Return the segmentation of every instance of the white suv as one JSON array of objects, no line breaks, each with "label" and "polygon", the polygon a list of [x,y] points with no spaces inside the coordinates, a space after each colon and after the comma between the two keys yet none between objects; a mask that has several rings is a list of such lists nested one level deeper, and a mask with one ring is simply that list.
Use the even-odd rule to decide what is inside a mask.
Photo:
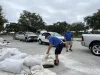
[{"label": "white suv", "polygon": [[45,33],[41,33],[38,38],[38,40],[39,44],[48,43],[49,43],[49,40],[45,39],[45,35],[48,33],[52,34],[51,35],[51,36],[55,36],[60,39],[64,42],[66,42],[64,40],[64,36],[61,35],[56,32],[43,32]]},{"label": "white suv", "polygon": [[32,41],[37,41],[38,36],[34,33],[32,32],[23,32],[19,34],[15,34],[15,36],[14,37],[19,39],[20,40],[27,41],[25,42]]}]

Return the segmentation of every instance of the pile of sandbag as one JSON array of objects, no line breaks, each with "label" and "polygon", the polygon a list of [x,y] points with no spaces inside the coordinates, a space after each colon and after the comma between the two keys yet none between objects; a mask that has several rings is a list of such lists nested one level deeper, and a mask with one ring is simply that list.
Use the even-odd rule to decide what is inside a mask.
[{"label": "pile of sandbag", "polygon": [[7,41],[2,38],[0,38],[0,48],[7,47],[8,47],[12,44],[11,43]]},{"label": "pile of sandbag", "polygon": [[[35,56],[29,55],[25,53],[20,52],[17,48],[4,48],[1,50],[0,61],[0,75],[56,75],[56,74],[47,69],[44,69],[42,65],[47,63],[49,60],[51,63],[51,58],[53,63],[53,60],[51,56],[49,56],[45,58],[45,56],[41,55],[33,55]],[[48,57],[49,59],[50,60],[47,59]],[[47,61],[46,62],[46,63],[43,62]]]}]

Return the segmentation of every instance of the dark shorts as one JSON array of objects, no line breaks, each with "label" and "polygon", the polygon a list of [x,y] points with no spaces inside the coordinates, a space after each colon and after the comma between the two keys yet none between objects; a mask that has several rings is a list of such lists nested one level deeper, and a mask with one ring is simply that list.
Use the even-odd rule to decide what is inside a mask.
[{"label": "dark shorts", "polygon": [[63,50],[64,44],[62,43],[58,45],[55,50],[55,54],[61,54],[62,48]]}]

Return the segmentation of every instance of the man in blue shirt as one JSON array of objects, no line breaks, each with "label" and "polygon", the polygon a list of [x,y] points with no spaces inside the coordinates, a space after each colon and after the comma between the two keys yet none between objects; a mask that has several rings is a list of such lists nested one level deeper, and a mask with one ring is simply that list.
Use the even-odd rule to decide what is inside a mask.
[{"label": "man in blue shirt", "polygon": [[66,52],[68,52],[68,48],[69,44],[70,46],[69,50],[72,51],[71,47],[72,49],[72,39],[73,35],[72,37],[72,32],[66,32],[65,31],[64,36],[66,43],[65,42],[66,48]]},{"label": "man in blue shirt", "polygon": [[55,63],[53,64],[57,65],[59,64],[59,62],[58,55],[62,53],[61,52],[63,48],[63,44],[62,40],[61,40],[58,38],[50,35],[52,34],[48,33],[47,33],[45,37],[45,38],[49,40],[50,45],[49,46],[46,54],[49,54],[50,50],[52,47],[52,46],[56,46],[55,53]]}]

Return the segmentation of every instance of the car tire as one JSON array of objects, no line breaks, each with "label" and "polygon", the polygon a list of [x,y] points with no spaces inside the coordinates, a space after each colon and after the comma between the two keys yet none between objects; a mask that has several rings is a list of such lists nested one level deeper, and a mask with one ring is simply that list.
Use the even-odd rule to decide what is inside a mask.
[{"label": "car tire", "polygon": [[22,41],[21,38],[20,41]]},{"label": "car tire", "polygon": [[38,44],[43,44],[43,42],[41,40],[40,38],[38,42],[40,43]]},{"label": "car tire", "polygon": [[91,51],[94,55],[99,56],[100,56],[100,43],[93,43],[91,47]]}]

